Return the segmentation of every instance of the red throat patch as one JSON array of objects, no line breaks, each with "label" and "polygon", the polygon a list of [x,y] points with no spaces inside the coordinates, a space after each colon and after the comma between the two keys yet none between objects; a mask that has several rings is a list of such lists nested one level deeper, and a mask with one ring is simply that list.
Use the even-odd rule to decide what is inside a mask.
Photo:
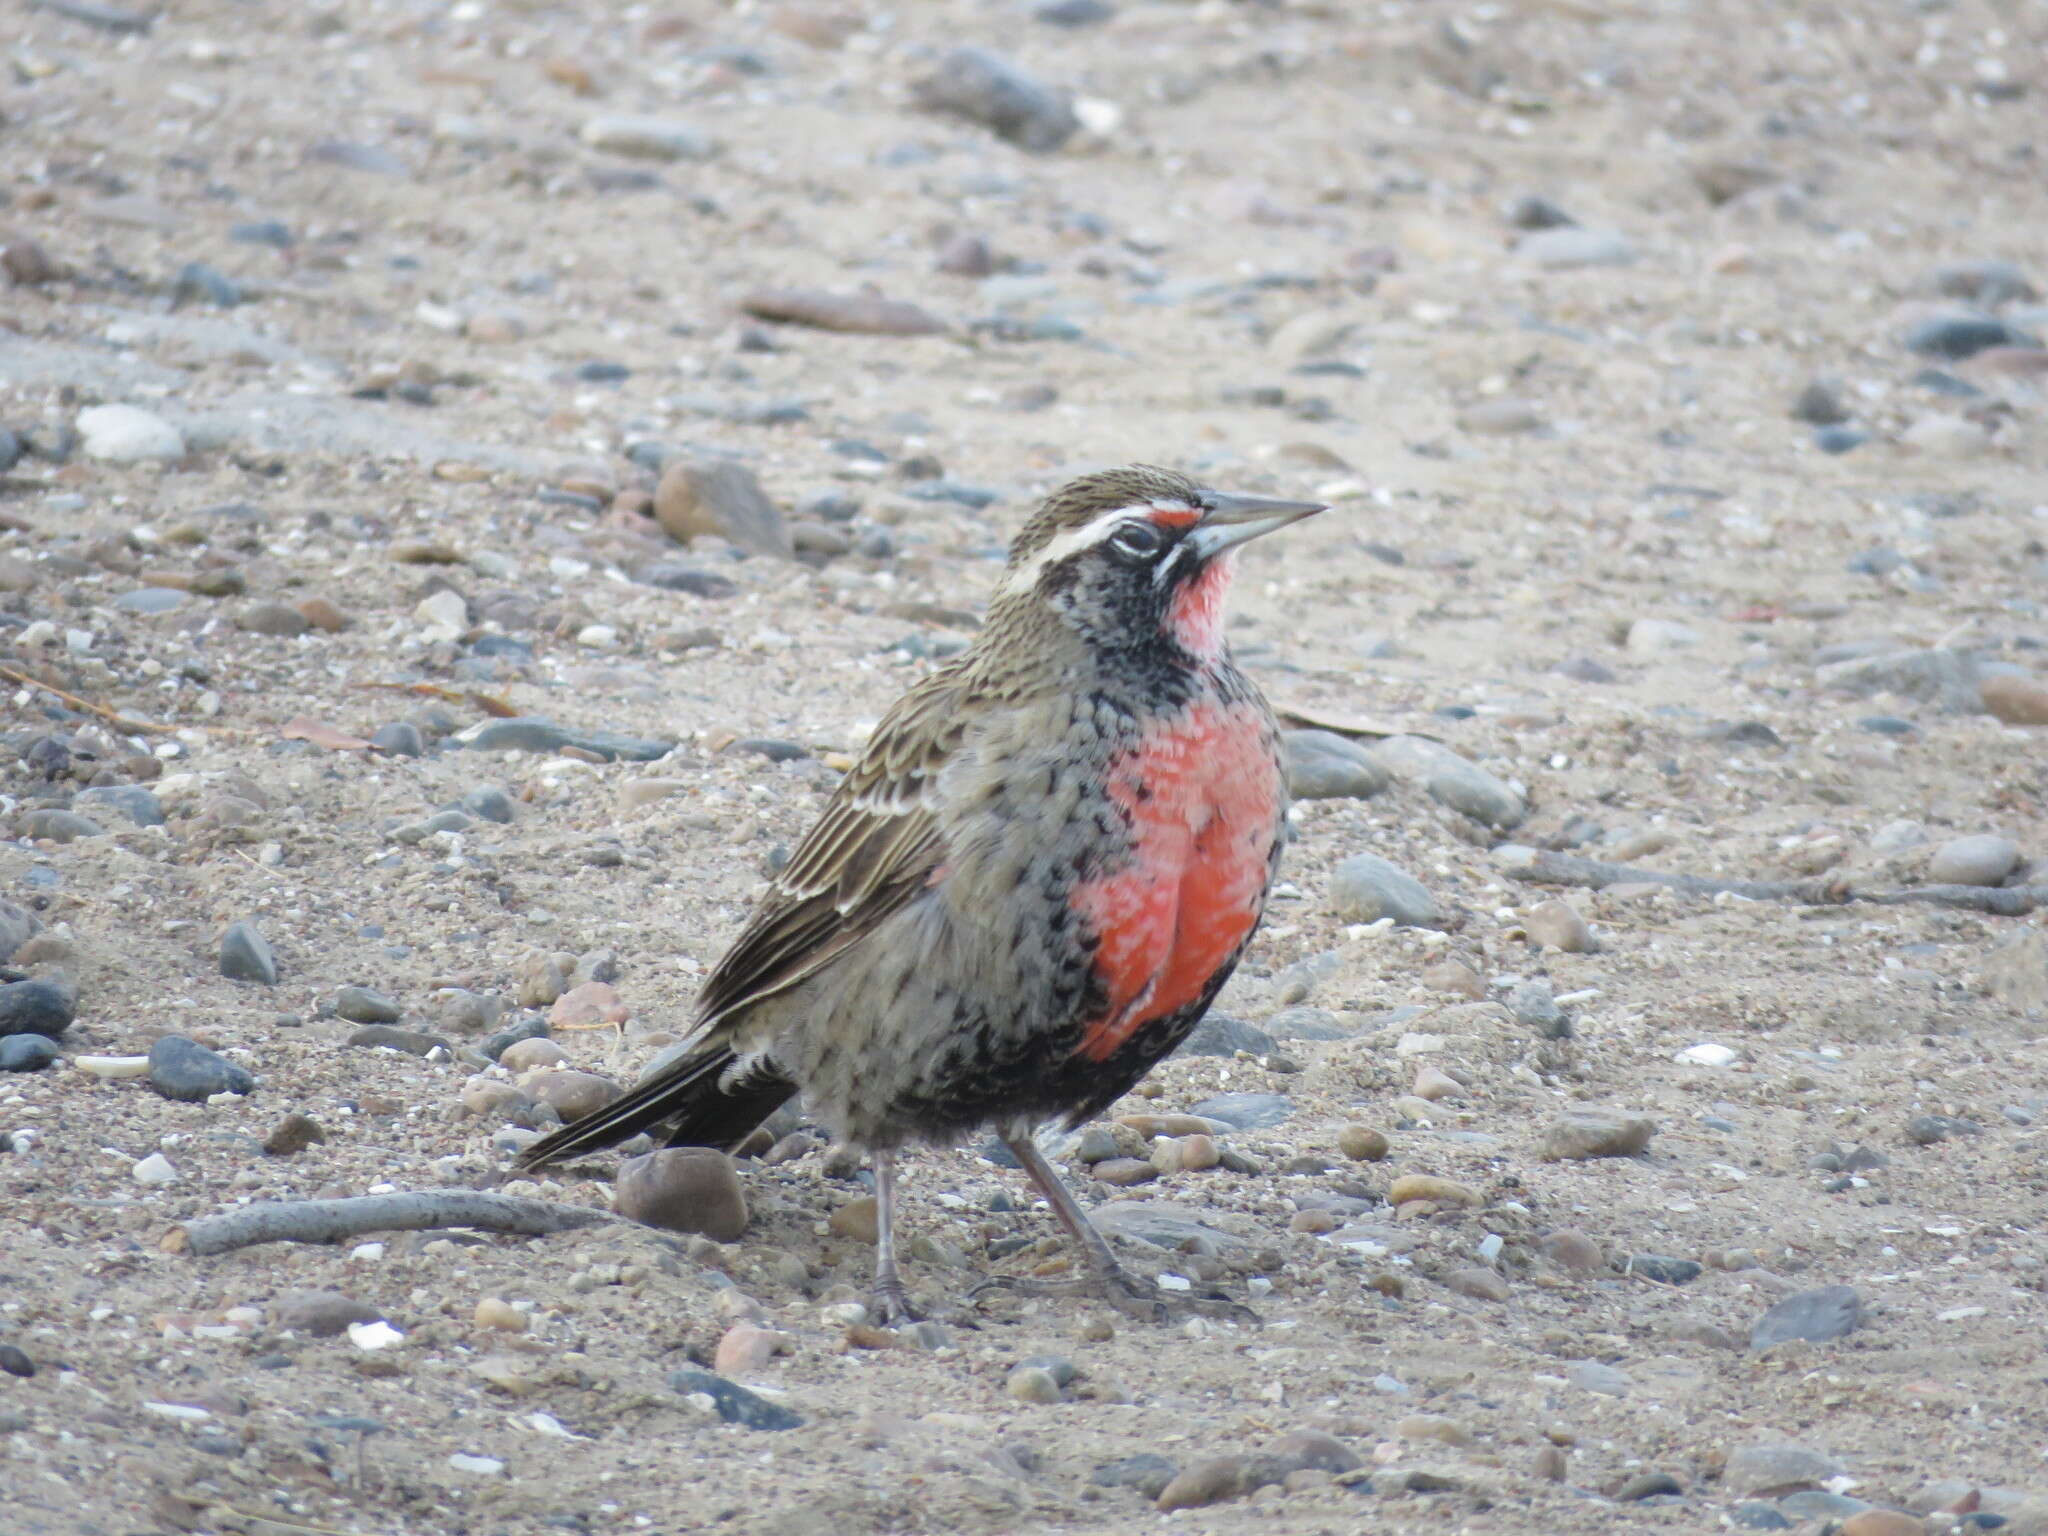
[{"label": "red throat patch", "polygon": [[1094,969],[1109,994],[1109,1006],[1085,1030],[1077,1055],[1101,1063],[1148,1024],[1190,1005],[1249,936],[1261,912],[1282,797],[1279,774],[1266,738],[1263,713],[1252,705],[1197,703],[1166,729],[1120,759],[1111,770],[1110,795],[1129,815],[1135,858],[1126,870],[1076,889],[1070,903],[1098,937]]},{"label": "red throat patch", "polygon": [[1223,642],[1223,608],[1233,578],[1232,555],[1226,552],[1189,580],[1182,582],[1170,601],[1165,622],[1166,631],[1182,649],[1199,658],[1221,654]]}]

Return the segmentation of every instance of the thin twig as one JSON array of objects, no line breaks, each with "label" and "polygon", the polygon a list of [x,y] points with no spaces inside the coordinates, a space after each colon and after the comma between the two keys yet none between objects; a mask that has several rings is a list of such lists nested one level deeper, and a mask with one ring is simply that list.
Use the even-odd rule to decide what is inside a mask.
[{"label": "thin twig", "polygon": [[0,678],[47,692],[70,706],[88,712],[124,730],[138,733],[164,735],[175,734],[175,727],[132,719],[104,706],[74,695],[13,668],[0,665]]},{"label": "thin twig", "polygon": [[330,1243],[371,1232],[466,1227],[525,1235],[540,1235],[610,1223],[621,1219],[601,1210],[471,1190],[446,1190],[392,1193],[325,1200],[265,1202],[175,1226],[159,1243],[163,1251],[205,1256],[270,1242]]},{"label": "thin twig", "polygon": [[2048,905],[2048,885],[1995,888],[1957,885],[1931,885],[1887,891],[1862,890],[1836,878],[1783,881],[1726,880],[1615,864],[1547,850],[1519,849],[1503,863],[1506,875],[1524,883],[1599,889],[1624,883],[1661,886],[1683,894],[1707,896],[1729,894],[1753,900],[1785,900],[1810,905],[1838,905],[1853,902],[1892,905],[1923,903],[2004,916],[2021,916]]}]

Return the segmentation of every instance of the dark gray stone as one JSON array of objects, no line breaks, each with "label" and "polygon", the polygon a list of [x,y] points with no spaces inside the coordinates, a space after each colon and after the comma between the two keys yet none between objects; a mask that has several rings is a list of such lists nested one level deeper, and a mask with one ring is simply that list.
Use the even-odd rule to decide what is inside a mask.
[{"label": "dark gray stone", "polygon": [[521,1040],[548,1037],[549,1029],[545,1016],[537,1012],[530,1012],[522,1015],[510,1025],[488,1036],[478,1043],[477,1049],[494,1062],[498,1060],[506,1049]]},{"label": "dark gray stone", "polygon": [[2032,336],[1990,315],[1954,315],[1933,318],[1913,326],[1905,336],[1905,347],[1916,353],[1957,362],[1994,347],[2038,348],[2041,343]]},{"label": "dark gray stone", "polygon": [[1426,887],[1389,861],[1374,854],[1356,854],[1342,861],[1332,875],[1329,887],[1330,908],[1336,916],[1347,921],[1370,923],[1386,917],[1399,926],[1438,928],[1442,922],[1440,910]]},{"label": "dark gray stone", "polygon": [[1147,1499],[1155,1500],[1179,1472],[1178,1465],[1165,1457],[1151,1453],[1143,1453],[1096,1466],[1091,1473],[1091,1481],[1099,1486],[1132,1488]]},{"label": "dark gray stone", "polygon": [[424,736],[416,725],[405,721],[396,721],[380,726],[370,739],[372,746],[390,755],[416,758],[424,755],[426,748]]},{"label": "dark gray stone", "polygon": [[158,797],[151,791],[141,785],[110,785],[87,788],[74,797],[73,808],[82,812],[104,807],[116,812],[137,826],[145,827],[165,825],[166,818]]},{"label": "dark gray stone", "polygon": [[1278,1042],[1272,1034],[1247,1022],[1225,1014],[1212,1012],[1201,1020],[1174,1054],[1181,1056],[1231,1058],[1241,1051],[1256,1055],[1268,1055],[1278,1051]]},{"label": "dark gray stone", "polygon": [[61,1036],[76,1016],[76,988],[64,981],[51,979],[26,979],[0,984],[0,1035],[35,1034],[53,1037]]},{"label": "dark gray stone", "polygon": [[1909,1140],[1918,1145],[1932,1145],[1958,1135],[1965,1136],[1981,1134],[1983,1127],[1975,1122],[1951,1116],[1927,1114],[1914,1117],[1907,1123],[1906,1134]]},{"label": "dark gray stone", "polygon": [[244,302],[244,295],[239,285],[217,269],[204,262],[193,262],[185,265],[178,274],[173,291],[173,307],[184,304],[200,304],[223,308],[232,308]]},{"label": "dark gray stone", "polygon": [[1282,739],[1289,793],[1296,799],[1344,798],[1367,798],[1385,790],[1392,776],[1358,744],[1334,732],[1306,729],[1284,732]]},{"label": "dark gray stone", "polygon": [[265,986],[277,984],[279,972],[272,948],[253,922],[243,920],[231,924],[222,936],[219,954],[220,974],[229,979],[254,982]]},{"label": "dark gray stone", "polygon": [[1824,453],[1833,456],[1846,454],[1868,441],[1870,434],[1858,429],[1837,425],[1817,428],[1813,439],[1815,446]]},{"label": "dark gray stone", "polygon": [[981,48],[961,47],[944,56],[935,73],[917,84],[914,95],[919,106],[976,122],[1031,153],[1045,153],[1058,149],[1080,126],[1066,95],[1051,89],[1001,57]]},{"label": "dark gray stone", "polygon": [[705,598],[726,598],[736,595],[740,590],[737,584],[725,577],[698,567],[671,561],[656,561],[641,567],[635,578],[644,584]]},{"label": "dark gray stone", "polygon": [[454,1045],[446,1039],[422,1032],[398,1028],[386,1023],[368,1024],[351,1033],[346,1043],[355,1047],[386,1047],[424,1058],[437,1048],[453,1054]]},{"label": "dark gray stone", "polygon": [[1861,1325],[1863,1318],[1861,1297],[1851,1286],[1832,1285],[1787,1296],[1764,1313],[1751,1332],[1751,1349],[1760,1352],[1791,1339],[1824,1342],[1845,1336]]},{"label": "dark gray stone", "polygon": [[1738,1505],[1731,1511],[1731,1518],[1736,1526],[1746,1529],[1774,1531],[1791,1529],[1793,1522],[1787,1518],[1773,1505],[1757,1501],[1749,1501]]},{"label": "dark gray stone", "polygon": [[667,1379],[670,1389],[685,1395],[703,1393],[711,1398],[721,1419],[757,1431],[780,1431],[800,1427],[804,1421],[800,1415],[712,1372],[694,1368],[685,1368],[671,1373]]},{"label": "dark gray stone", "polygon": [[159,1038],[149,1052],[148,1083],[161,1097],[183,1102],[201,1102],[218,1093],[249,1094],[256,1087],[252,1074],[214,1051],[183,1036],[170,1035]]},{"label": "dark gray stone", "polygon": [[1697,1262],[1651,1254],[1635,1254],[1627,1262],[1624,1271],[1662,1284],[1683,1285],[1697,1278],[1702,1272],[1702,1265]]},{"label": "dark gray stone", "polygon": [[1240,1130],[1264,1129],[1279,1125],[1290,1117],[1294,1109],[1293,1102],[1284,1095],[1268,1092],[1231,1092],[1212,1097],[1190,1107],[1188,1113],[1222,1121]]},{"label": "dark gray stone", "polygon": [[24,1073],[38,1071],[54,1062],[60,1054],[60,1048],[56,1041],[43,1035],[18,1033],[0,1036],[0,1072]]},{"label": "dark gray stone", "polygon": [[1791,411],[1793,418],[1818,426],[1838,425],[1850,419],[1850,413],[1843,399],[1842,388],[1838,380],[1816,379],[1809,382],[1796,398]]}]

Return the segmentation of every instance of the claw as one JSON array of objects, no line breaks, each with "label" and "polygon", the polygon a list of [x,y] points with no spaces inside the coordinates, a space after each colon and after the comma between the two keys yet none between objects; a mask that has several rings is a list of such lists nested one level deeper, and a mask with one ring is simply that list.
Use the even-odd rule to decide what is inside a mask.
[{"label": "claw", "polygon": [[921,1316],[912,1305],[906,1289],[900,1281],[892,1276],[885,1280],[878,1280],[869,1295],[869,1310],[876,1324],[883,1327],[892,1327],[900,1323],[919,1321]]}]

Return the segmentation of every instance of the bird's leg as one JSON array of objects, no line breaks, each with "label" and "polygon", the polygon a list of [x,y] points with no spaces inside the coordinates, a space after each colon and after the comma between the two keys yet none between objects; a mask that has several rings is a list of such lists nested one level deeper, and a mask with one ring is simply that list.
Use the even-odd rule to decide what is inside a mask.
[{"label": "bird's leg", "polygon": [[1004,1133],[1002,1138],[1079,1248],[1089,1273],[1076,1281],[1040,1280],[998,1276],[987,1279],[975,1289],[994,1288],[1029,1294],[1098,1296],[1120,1310],[1148,1321],[1166,1322],[1177,1310],[1255,1323],[1257,1317],[1247,1309],[1220,1297],[1168,1297],[1129,1274],[1116,1260],[1106,1241],[1028,1134]]},{"label": "bird's leg", "polygon": [[913,1320],[915,1315],[897,1267],[894,1232],[895,1196],[895,1153],[877,1150],[872,1155],[876,1189],[877,1223],[874,1277],[871,1295],[871,1305],[878,1321],[885,1326],[901,1320]]}]

